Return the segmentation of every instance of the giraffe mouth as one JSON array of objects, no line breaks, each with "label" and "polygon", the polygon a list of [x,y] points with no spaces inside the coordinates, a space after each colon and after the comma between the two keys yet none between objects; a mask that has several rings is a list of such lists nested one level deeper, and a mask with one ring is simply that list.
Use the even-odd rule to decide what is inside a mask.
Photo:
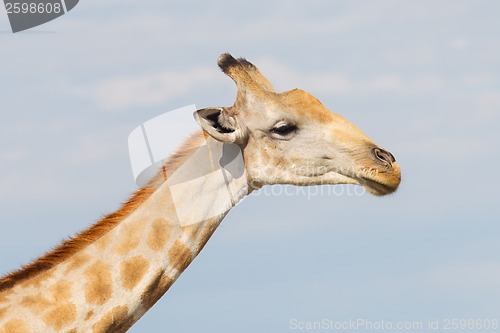
[{"label": "giraffe mouth", "polygon": [[361,185],[370,193],[377,196],[382,196],[393,193],[397,190],[399,185],[401,181],[401,174],[400,169],[397,163],[394,163],[392,169],[389,171],[382,171],[374,173],[368,172],[362,174],[355,178],[359,183]]},{"label": "giraffe mouth", "polygon": [[367,178],[361,178],[358,180],[360,184],[361,185],[370,193],[377,196],[382,196],[393,193],[397,190],[399,183],[398,181],[397,184],[391,183],[385,183],[378,181],[380,180],[375,180]]}]

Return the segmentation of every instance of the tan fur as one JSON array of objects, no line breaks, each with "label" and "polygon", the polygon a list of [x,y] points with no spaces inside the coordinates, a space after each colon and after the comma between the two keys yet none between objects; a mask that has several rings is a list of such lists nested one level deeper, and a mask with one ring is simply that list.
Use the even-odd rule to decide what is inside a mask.
[{"label": "tan fur", "polygon": [[54,328],[55,330],[59,330],[68,326],[74,322],[76,318],[76,305],[69,303],[63,303],[52,310],[46,314],[43,318],[44,322],[49,326]]},{"label": "tan fur", "polygon": [[90,310],[92,311],[89,311],[86,315],[86,316],[84,320],[86,321],[90,319],[94,314],[94,311]]},{"label": "tan fur", "polygon": [[9,301],[9,297],[12,293],[11,290],[7,290],[1,293],[0,294],[0,303],[5,303]]},{"label": "tan fur", "polygon": [[129,328],[133,323],[132,318],[128,314],[128,308],[125,306],[120,306],[114,308],[105,315],[104,315],[100,321],[92,326],[93,332],[99,333],[100,332],[120,332],[124,330]]},{"label": "tan fur", "polygon": [[79,252],[81,253],[77,253],[71,257],[68,261],[68,264],[66,272],[67,273],[81,267],[90,261],[91,259],[90,255],[83,253]]},{"label": "tan fur", "polygon": [[49,270],[47,271],[43,271],[39,273],[41,274],[36,275],[32,278],[24,280],[21,281],[19,285],[24,288],[34,287],[35,288],[40,288],[42,283],[47,279],[49,279],[53,277],[53,272]]},{"label": "tan fur", "polygon": [[28,330],[26,323],[23,320],[19,319],[12,319],[7,322],[6,322],[4,326],[0,328],[0,333],[26,333]]},{"label": "tan fur", "polygon": [[50,292],[55,302],[61,302],[70,299],[72,295],[71,290],[72,282],[67,281],[65,280],[61,280],[52,285],[49,289]]},{"label": "tan fur", "polygon": [[120,273],[123,287],[128,290],[133,289],[141,280],[146,272],[149,265],[148,261],[144,257],[140,256],[136,256],[131,258],[127,259],[120,264]]},{"label": "tan fur", "polygon": [[173,284],[174,280],[173,280],[165,274],[165,271],[160,271],[156,273],[156,278],[144,291],[141,296],[142,303],[145,309],[147,310],[151,308],[164,294],[170,287]]},{"label": "tan fur", "polygon": [[212,221],[209,221],[203,225],[203,231],[199,239],[198,244],[198,251],[201,251],[215,231],[217,227],[217,224]]},{"label": "tan fur", "polygon": [[182,272],[191,263],[192,259],[192,254],[191,250],[185,244],[178,240],[176,240],[174,244],[170,249],[168,253],[169,259],[171,263],[172,267]]},{"label": "tan fur", "polygon": [[182,230],[184,234],[189,236],[191,240],[192,239],[196,239],[198,234],[202,229],[202,223],[196,223],[198,224],[194,224],[182,227]]},{"label": "tan fur", "polygon": [[158,218],[153,221],[151,230],[148,235],[147,244],[152,251],[158,252],[164,247],[168,240],[170,236],[170,225],[169,221],[163,218]]},{"label": "tan fur", "polygon": [[3,319],[3,318],[7,312],[7,308],[0,308],[0,320]]},{"label": "tan fur", "polygon": [[47,308],[51,307],[53,303],[48,299],[42,295],[40,294],[35,295],[37,296],[26,296],[22,299],[21,304],[23,306],[27,308],[36,313],[41,313],[45,312]]},{"label": "tan fur", "polygon": [[266,77],[259,71],[257,67],[252,64],[245,59],[244,58],[240,58],[239,60],[238,58],[239,63],[244,67],[245,71],[249,74],[252,81],[253,81],[264,90],[266,90],[270,92],[275,92],[275,91],[272,85]]},{"label": "tan fur", "polygon": [[[232,78],[235,82],[237,86],[237,91],[236,104],[242,100],[247,98],[249,94],[252,94],[258,98],[263,100],[266,99],[267,95],[272,93],[274,90],[271,85],[260,73],[253,65],[249,66],[245,60],[241,59],[235,60],[228,54],[224,54],[219,57],[218,62],[225,74]],[[229,65],[225,67],[224,63],[229,63]]]},{"label": "tan fur", "polygon": [[135,220],[132,224],[128,224],[121,232],[122,233],[119,238],[120,240],[114,247],[115,252],[122,255],[127,253],[134,249],[138,246],[142,236],[141,228],[142,230],[144,223],[147,218]]},{"label": "tan fur", "polygon": [[108,301],[111,295],[113,288],[110,269],[111,269],[111,265],[100,260],[99,260],[86,269],[84,274],[87,281],[85,292],[86,301],[90,304],[101,305]]}]

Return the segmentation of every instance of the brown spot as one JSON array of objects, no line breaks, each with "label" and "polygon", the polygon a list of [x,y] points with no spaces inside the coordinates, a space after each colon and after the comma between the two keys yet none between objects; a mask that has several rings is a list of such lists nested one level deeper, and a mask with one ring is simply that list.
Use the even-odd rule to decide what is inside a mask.
[{"label": "brown spot", "polygon": [[65,301],[71,298],[72,295],[71,290],[72,283],[68,281],[62,280],[56,283],[50,287],[50,291],[55,302],[60,302]]},{"label": "brown spot", "polygon": [[210,219],[207,223],[207,225],[204,230],[199,239],[198,246],[198,253],[203,249],[206,244],[217,228],[219,224],[213,223]]},{"label": "brown spot", "polygon": [[105,303],[111,296],[112,292],[112,281],[110,269],[112,267],[101,260],[98,260],[86,269],[84,274],[87,280],[85,288],[85,294],[87,302],[91,304],[101,305]]},{"label": "brown spot", "polygon": [[50,307],[54,304],[46,298],[40,294],[38,294],[34,296],[26,296],[22,299],[21,304],[23,306],[28,308],[34,312],[39,314],[44,312]]},{"label": "brown spot", "polygon": [[165,274],[165,271],[160,270],[157,274],[156,278],[145,290],[141,296],[142,302],[146,310],[150,309],[165,293],[170,287],[174,281]]},{"label": "brown spot", "polygon": [[122,284],[124,288],[130,290],[134,288],[141,280],[146,272],[149,265],[148,261],[144,257],[140,256],[136,256],[123,261],[120,265],[120,272],[121,276]]},{"label": "brown spot", "polygon": [[182,272],[186,269],[188,265],[192,262],[192,254],[190,249],[185,244],[178,240],[176,240],[173,245],[168,252],[169,262],[170,266],[171,266]]},{"label": "brown spot", "polygon": [[93,325],[92,328],[94,333],[111,332],[124,332],[133,325],[134,321],[132,316],[128,314],[128,308],[125,306],[117,306],[103,316],[101,320]]},{"label": "brown spot", "polygon": [[182,229],[183,233],[187,235],[192,239],[196,239],[197,236],[200,231],[201,230],[202,230],[201,226],[204,225],[201,223],[197,223],[195,224],[194,224],[182,227]]},{"label": "brown spot", "polygon": [[74,328],[70,330],[65,333],[78,333],[78,332],[77,328]]},{"label": "brown spot", "polygon": [[88,312],[84,320],[86,321],[90,319],[94,313],[92,310]]},{"label": "brown spot", "polygon": [[5,323],[3,327],[1,328],[0,333],[3,329],[3,332],[8,333],[24,333],[29,332],[28,326],[26,325],[25,321],[15,318],[17,319],[12,319]]},{"label": "brown spot", "polygon": [[48,313],[43,317],[43,321],[49,326],[53,327],[55,330],[59,330],[69,325],[75,321],[77,312],[76,311],[76,305],[69,303],[65,303],[65,304],[58,306],[53,310]]},{"label": "brown spot", "polygon": [[2,320],[2,318],[6,315],[7,311],[7,308],[0,308],[0,320]]},{"label": "brown spot", "polygon": [[161,250],[164,246],[168,240],[170,236],[170,222],[163,218],[158,218],[153,221],[150,233],[148,234],[147,244],[153,251],[157,252]]},{"label": "brown spot", "polygon": [[91,259],[90,255],[83,252],[74,255],[68,260],[67,265],[66,273],[79,268],[83,266],[85,264]]},{"label": "brown spot", "polygon": [[117,243],[114,247],[114,249],[117,253],[122,255],[127,253],[134,249],[138,246],[142,236],[142,229],[144,225],[145,219],[143,218],[137,218],[134,220],[125,222],[119,235]]}]

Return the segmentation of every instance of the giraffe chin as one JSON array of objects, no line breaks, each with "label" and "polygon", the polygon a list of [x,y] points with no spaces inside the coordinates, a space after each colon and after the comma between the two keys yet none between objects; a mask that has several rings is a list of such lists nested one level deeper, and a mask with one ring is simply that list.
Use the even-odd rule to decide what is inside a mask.
[{"label": "giraffe chin", "polygon": [[401,179],[392,180],[388,181],[384,180],[378,180],[367,178],[360,178],[358,181],[360,185],[361,185],[371,194],[378,196],[384,196],[395,192],[399,185]]},{"label": "giraffe chin", "polygon": [[391,171],[393,172],[379,172],[375,173],[367,172],[359,172],[355,175],[349,173],[345,173],[337,171],[328,173],[328,181],[324,180],[318,183],[314,182],[304,185],[343,184],[350,184],[362,186],[369,193],[376,196],[383,196],[394,193],[398,188],[401,181],[401,175],[399,167],[396,163]]},{"label": "giraffe chin", "polygon": [[401,180],[401,171],[399,165],[395,161],[388,167],[382,168],[378,167],[372,168],[365,168],[359,171],[355,177],[353,177],[359,185],[363,186],[370,194],[377,196],[383,196],[394,193],[399,187]]}]

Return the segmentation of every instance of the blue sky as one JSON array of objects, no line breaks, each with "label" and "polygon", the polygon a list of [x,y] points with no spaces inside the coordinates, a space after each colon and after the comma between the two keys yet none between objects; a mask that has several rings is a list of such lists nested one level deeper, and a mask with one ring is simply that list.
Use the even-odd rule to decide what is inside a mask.
[{"label": "blue sky", "polygon": [[395,155],[404,173],[400,190],[390,197],[376,198],[348,186],[320,191],[316,187],[295,194],[295,188],[287,188],[289,194],[273,195],[270,188],[246,199],[231,212],[200,255],[157,305],[135,325],[131,332],[166,330],[177,332],[211,331],[226,332],[290,332],[290,319],[309,321],[328,319],[341,321],[362,318],[375,321],[424,321],[451,318],[500,318],[500,235],[497,181],[500,109],[500,3],[496,1],[259,1],[239,3],[225,1],[195,2],[109,0],[101,1],[82,0],[68,15],[23,33],[11,34],[6,12],[0,9],[1,109],[3,128],[0,132],[0,205],[2,231],[0,235],[0,271],[5,272],[18,267],[116,208],[135,187],[128,159],[127,136],[135,127],[161,113],[194,103],[200,107],[233,105],[236,87],[216,66],[217,55],[226,52],[245,57],[257,65],[279,91],[301,88],[314,94],[333,112],[340,113]]}]

